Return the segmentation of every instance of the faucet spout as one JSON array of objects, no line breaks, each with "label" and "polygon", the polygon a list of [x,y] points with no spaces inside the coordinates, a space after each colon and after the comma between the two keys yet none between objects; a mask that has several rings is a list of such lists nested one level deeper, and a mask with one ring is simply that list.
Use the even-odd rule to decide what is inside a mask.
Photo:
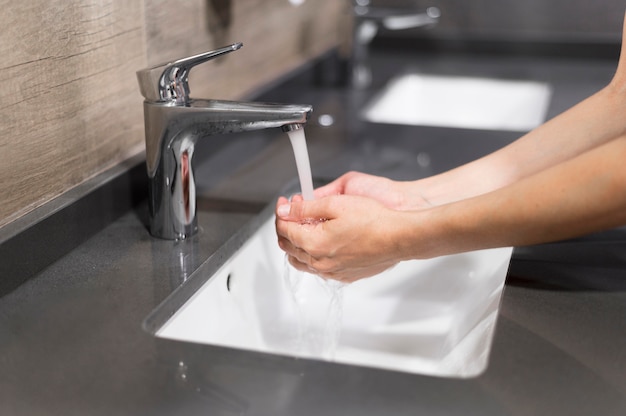
[{"label": "faucet spout", "polygon": [[[175,61],[171,64],[167,64],[138,72],[138,77],[144,98],[144,112],[146,151],[146,162],[149,184],[150,233],[154,236],[166,239],[186,239],[197,232],[196,204],[196,190],[192,158],[197,141],[214,135],[273,128],[296,129],[306,123],[312,111],[311,105],[280,104],[202,99],[191,99],[187,94],[189,89],[186,83],[190,65],[239,49],[240,43],[233,46]],[[184,88],[177,88],[180,82],[172,78],[181,70],[173,70],[171,66],[184,67]],[[154,93],[155,89],[146,85],[147,79],[157,80],[166,87],[162,92]],[[157,68],[169,80],[166,85],[153,71]]]},{"label": "faucet spout", "polygon": [[199,114],[211,129],[211,134],[229,133],[281,127],[285,125],[298,124],[306,124],[313,108],[309,105],[285,104],[212,100],[192,100],[188,108],[190,112]]}]

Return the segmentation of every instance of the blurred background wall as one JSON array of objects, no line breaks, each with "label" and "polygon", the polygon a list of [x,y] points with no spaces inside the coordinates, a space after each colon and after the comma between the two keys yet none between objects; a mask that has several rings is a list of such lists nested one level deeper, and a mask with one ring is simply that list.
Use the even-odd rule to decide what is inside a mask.
[{"label": "blurred background wall", "polygon": [[[618,42],[621,38],[621,28],[626,6],[623,0],[603,0],[597,1],[579,0],[369,0],[372,6],[426,8],[434,5],[442,10],[441,22],[429,32],[426,36],[453,39],[476,39],[521,41],[574,42]],[[425,36],[423,31],[409,30],[402,32],[394,32],[391,36]]]}]

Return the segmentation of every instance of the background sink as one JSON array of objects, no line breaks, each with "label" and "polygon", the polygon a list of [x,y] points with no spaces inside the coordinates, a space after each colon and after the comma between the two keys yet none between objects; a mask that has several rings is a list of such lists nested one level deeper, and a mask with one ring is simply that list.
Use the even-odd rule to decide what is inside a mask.
[{"label": "background sink", "polygon": [[512,250],[508,248],[479,251],[429,260],[404,262],[381,274],[343,287],[311,275],[298,272],[286,265],[283,252],[278,248],[272,217],[157,331],[157,336],[179,340],[292,356],[329,360],[342,363],[415,373],[455,377],[477,376],[486,368],[499,302]]},{"label": "background sink", "polygon": [[363,118],[368,121],[382,123],[419,125],[494,130],[528,131],[542,124],[545,120],[551,95],[551,88],[547,83],[529,81],[457,76],[445,76],[410,73],[393,78],[384,89],[369,102],[364,109]]}]

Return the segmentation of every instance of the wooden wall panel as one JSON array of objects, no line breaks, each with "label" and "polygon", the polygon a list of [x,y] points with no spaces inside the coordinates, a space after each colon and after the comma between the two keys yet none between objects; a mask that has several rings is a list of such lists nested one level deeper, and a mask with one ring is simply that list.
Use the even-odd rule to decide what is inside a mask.
[{"label": "wooden wall panel", "polygon": [[143,150],[143,127],[142,102],[135,76],[136,70],[152,64],[203,51],[232,42],[244,41],[245,47],[233,55],[192,71],[192,94],[199,97],[235,99],[284,73],[337,43],[337,30],[341,23],[340,10],[346,2],[334,0],[310,0],[296,8],[287,0],[152,0],[136,1],[114,0],[33,0],[22,2],[0,0],[0,57],[0,77],[3,81],[0,98],[0,225],[4,225],[108,168]]},{"label": "wooden wall panel", "polygon": [[143,137],[141,121],[141,99],[137,91],[134,70],[146,63],[143,39],[143,8],[141,3],[118,0],[69,1],[59,0],[31,0],[26,2],[0,1],[0,19],[3,29],[0,33],[0,79],[4,80],[0,93],[0,182],[2,193],[0,200],[0,225],[5,224],[137,151]]},{"label": "wooden wall panel", "polygon": [[[147,5],[146,16],[148,39],[147,49],[149,63],[154,65],[170,60],[199,53],[237,42],[243,42],[243,49],[193,69],[190,78],[191,94],[196,97],[229,99],[239,97],[338,44],[341,27],[345,22],[344,9],[349,2],[333,0],[309,0],[296,7],[292,6],[288,0],[187,0],[184,4],[163,0],[150,0]],[[221,13],[230,19],[216,17]]]}]

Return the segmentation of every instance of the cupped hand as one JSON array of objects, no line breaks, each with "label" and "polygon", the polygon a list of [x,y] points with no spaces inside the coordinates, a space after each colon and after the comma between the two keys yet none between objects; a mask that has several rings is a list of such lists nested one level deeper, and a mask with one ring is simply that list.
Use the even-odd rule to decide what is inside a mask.
[{"label": "cupped hand", "polygon": [[276,228],[279,245],[289,256],[289,261],[296,269],[320,275],[324,278],[350,282],[379,273],[391,267],[401,260],[397,243],[397,232],[402,226],[401,212],[390,209],[377,200],[356,195],[333,195],[310,201],[303,201],[301,197],[294,197],[291,202],[282,197],[278,200],[276,210]]},{"label": "cupped hand", "polygon": [[395,181],[388,178],[352,171],[341,176],[332,182],[315,190],[315,198],[321,198],[334,195],[350,195],[367,197],[375,200],[389,208],[397,210],[406,210],[423,208],[430,206],[430,203],[424,199],[418,191],[419,186],[415,186],[413,182],[407,182]]}]

